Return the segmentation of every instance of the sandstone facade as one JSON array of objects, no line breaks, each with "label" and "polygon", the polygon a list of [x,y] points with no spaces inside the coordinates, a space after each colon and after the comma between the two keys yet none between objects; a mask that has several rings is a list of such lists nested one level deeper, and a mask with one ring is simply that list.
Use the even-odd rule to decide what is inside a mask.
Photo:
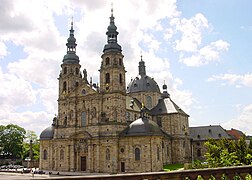
[{"label": "sandstone facade", "polygon": [[104,172],[108,173],[129,172],[143,172],[158,171],[162,170],[164,164],[179,163],[187,162],[190,158],[190,148],[188,115],[172,101],[167,91],[167,86],[163,85],[163,92],[161,93],[159,87],[153,78],[146,75],[145,64],[141,57],[139,64],[139,75],[126,87],[125,77],[126,73],[121,47],[117,41],[118,32],[114,22],[114,17],[111,13],[110,22],[107,31],[107,44],[105,44],[101,57],[100,76],[100,84],[93,84],[87,80],[87,72],[85,69],[81,73],[81,67],[79,63],[79,58],[76,54],[76,40],[74,36],[73,23],[70,30],[70,35],[67,42],[67,53],[64,57],[59,78],[58,116],[53,119],[52,125],[43,131],[40,136],[41,144],[40,149],[41,153],[40,162],[40,169],[44,170],[65,171]]}]

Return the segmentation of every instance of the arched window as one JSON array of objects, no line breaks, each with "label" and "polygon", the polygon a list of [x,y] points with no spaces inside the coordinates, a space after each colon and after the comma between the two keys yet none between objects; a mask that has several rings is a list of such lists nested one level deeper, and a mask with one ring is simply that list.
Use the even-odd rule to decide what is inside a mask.
[{"label": "arched window", "polygon": [[110,151],[107,147],[106,152],[106,160],[110,160]]},{"label": "arched window", "polygon": [[46,160],[47,160],[47,155],[48,157],[47,150],[44,150],[43,153],[43,159]]},{"label": "arched window", "polygon": [[201,148],[197,149],[197,157],[201,157],[201,149],[199,149]]},{"label": "arched window", "polygon": [[67,126],[67,116],[65,116],[64,121],[64,126]]},{"label": "arched window", "polygon": [[64,67],[63,72],[63,74],[66,74],[67,72],[67,67]]},{"label": "arched window", "polygon": [[151,96],[147,96],[146,99],[146,107],[148,108],[152,108],[152,100]]},{"label": "arched window", "polygon": [[110,83],[110,74],[108,73],[106,73],[105,78],[105,83]]},{"label": "arched window", "polygon": [[80,74],[79,73],[79,68],[76,68],[75,71],[76,75]]},{"label": "arched window", "polygon": [[82,127],[86,126],[86,112],[82,112],[81,119],[81,125]]},{"label": "arched window", "polygon": [[79,82],[77,80],[75,83],[76,88],[77,87],[79,86]]},{"label": "arched window", "polygon": [[110,64],[110,58],[108,56],[105,61],[105,64],[108,65]]},{"label": "arched window", "polygon": [[122,74],[119,74],[119,83],[122,84]]},{"label": "arched window", "polygon": [[157,147],[157,159],[159,162],[160,158],[160,150],[158,146]]},{"label": "arched window", "polygon": [[140,159],[140,149],[139,148],[135,148],[135,161],[141,160]]},{"label": "arched window", "polygon": [[67,84],[65,80],[63,83],[63,91],[66,91],[67,87]]},{"label": "arched window", "polygon": [[60,151],[60,160],[64,160],[64,150],[62,148]]},{"label": "arched window", "polygon": [[119,58],[119,65],[122,65],[122,60],[123,59]]}]

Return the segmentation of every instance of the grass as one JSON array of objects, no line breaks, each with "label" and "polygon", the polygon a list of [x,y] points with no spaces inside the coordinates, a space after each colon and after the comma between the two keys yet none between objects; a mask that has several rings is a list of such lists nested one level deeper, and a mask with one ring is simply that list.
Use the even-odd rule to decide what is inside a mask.
[{"label": "grass", "polygon": [[167,164],[169,165],[164,165],[163,168],[165,171],[172,171],[177,170],[183,168],[184,168],[184,164]]}]

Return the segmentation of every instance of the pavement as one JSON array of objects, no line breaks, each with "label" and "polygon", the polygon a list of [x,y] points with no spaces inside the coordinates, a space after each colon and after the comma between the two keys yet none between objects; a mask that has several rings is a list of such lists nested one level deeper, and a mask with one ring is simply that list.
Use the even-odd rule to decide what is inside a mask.
[{"label": "pavement", "polygon": [[[8,170],[1,171],[0,172],[0,179],[3,180],[18,180],[35,179],[52,179],[58,177],[58,178],[62,178],[72,176],[72,177],[76,176],[89,176],[104,175],[108,175],[110,174],[102,173],[93,173],[71,172],[67,172],[49,171],[51,172],[50,175],[48,171],[47,170],[45,174],[35,174],[31,172],[32,173],[21,173],[23,169],[19,169],[17,170],[9,170],[10,171],[6,172]],[[33,171],[35,170],[34,168]]]}]

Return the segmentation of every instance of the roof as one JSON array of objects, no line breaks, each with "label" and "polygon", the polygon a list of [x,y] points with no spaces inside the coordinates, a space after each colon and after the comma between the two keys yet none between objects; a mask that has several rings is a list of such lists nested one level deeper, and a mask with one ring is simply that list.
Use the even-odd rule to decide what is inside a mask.
[{"label": "roof", "polygon": [[217,139],[226,138],[231,139],[231,138],[223,128],[219,125],[213,125],[215,126],[209,125],[211,126],[203,126],[193,127],[189,127],[189,130],[191,138],[195,141],[208,140],[210,138]]},{"label": "roof", "polygon": [[129,110],[136,111],[140,112],[142,105],[139,101],[138,99],[130,97],[131,96],[126,96],[126,109]]},{"label": "roof", "polygon": [[159,99],[158,104],[150,111],[152,115],[160,115],[165,114],[178,113],[188,116],[177,104],[176,106],[176,103],[172,101],[170,97],[166,97],[166,98]]},{"label": "roof", "polygon": [[138,76],[130,82],[128,86],[126,91],[127,93],[142,92],[156,92],[160,93],[160,90],[158,85],[154,79],[146,75],[142,75],[144,76]]},{"label": "roof", "polygon": [[239,139],[244,136],[244,133],[241,131],[231,128],[231,130],[226,130],[227,133],[235,139]]},{"label": "roof", "polygon": [[53,139],[54,133],[54,126],[50,125],[52,126],[50,126],[41,132],[40,136],[40,140],[48,140]]},{"label": "roof", "polygon": [[142,117],[132,122],[127,128],[122,131],[120,135],[123,136],[143,136],[162,135],[166,135],[161,129],[154,121],[150,120],[146,117]]}]

